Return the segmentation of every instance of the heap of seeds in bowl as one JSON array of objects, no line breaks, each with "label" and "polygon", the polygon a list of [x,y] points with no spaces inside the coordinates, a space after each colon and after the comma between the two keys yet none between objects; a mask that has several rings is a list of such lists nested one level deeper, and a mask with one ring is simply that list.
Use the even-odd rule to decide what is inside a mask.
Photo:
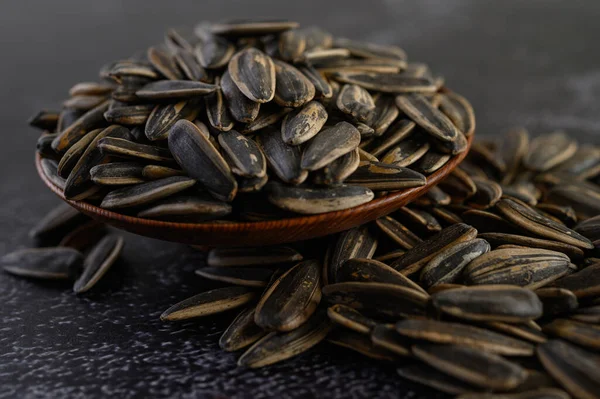
[{"label": "heap of seeds in bowl", "polygon": [[171,29],[165,34],[165,42],[127,58],[106,64],[100,71],[100,81],[76,83],[71,89],[61,111],[42,111],[29,122],[45,131],[37,143],[45,175],[72,200],[82,200],[117,212],[152,219],[193,222],[216,220],[253,220],[250,210],[256,203],[272,206],[271,218],[320,213],[350,208],[369,202],[377,195],[425,185],[428,177],[468,146],[466,137],[474,132],[474,113],[466,98],[443,89],[444,81],[421,63],[410,62],[400,47],[336,38],[318,27],[302,27],[290,21],[265,21],[261,22],[201,23],[194,29]]}]

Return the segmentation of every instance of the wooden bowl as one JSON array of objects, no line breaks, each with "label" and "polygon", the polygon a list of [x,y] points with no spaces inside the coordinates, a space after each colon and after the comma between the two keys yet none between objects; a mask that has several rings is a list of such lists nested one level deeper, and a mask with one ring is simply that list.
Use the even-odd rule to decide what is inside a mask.
[{"label": "wooden bowl", "polygon": [[451,158],[449,162],[437,171],[427,177],[427,185],[388,194],[356,207],[341,211],[269,221],[224,223],[180,223],[159,221],[120,214],[80,201],[67,200],[59,187],[53,184],[44,174],[41,167],[41,157],[36,153],[36,166],[40,177],[49,188],[63,200],[81,212],[96,220],[136,234],[162,240],[209,247],[261,246],[305,240],[340,232],[376,219],[393,212],[424,194],[454,170],[467,155],[473,139],[473,133],[468,136],[468,147],[466,151]]}]

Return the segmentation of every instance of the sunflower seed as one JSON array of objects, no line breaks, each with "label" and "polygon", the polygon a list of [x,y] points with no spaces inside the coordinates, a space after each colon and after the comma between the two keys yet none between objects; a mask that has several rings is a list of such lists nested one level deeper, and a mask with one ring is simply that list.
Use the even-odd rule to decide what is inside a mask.
[{"label": "sunflower seed", "polygon": [[58,187],[63,191],[66,185],[66,180],[60,176],[59,177],[58,170],[58,164],[53,160],[46,158],[42,158],[41,163],[41,167],[43,172],[47,179],[49,179],[54,185]]},{"label": "sunflower seed", "polygon": [[412,351],[415,356],[429,365],[439,370],[463,381],[483,388],[503,390],[514,389],[527,379],[527,371],[517,364],[509,361],[497,355],[471,348],[451,345],[418,344],[412,347]]},{"label": "sunflower seed", "polygon": [[[506,356],[525,356],[532,355],[534,351],[534,345],[521,340],[479,327],[463,324],[431,320],[406,319],[396,323],[396,331],[403,336],[417,340],[423,340],[439,344],[448,344],[464,346]],[[456,289],[437,293],[436,295],[446,292],[459,291],[463,289]]]},{"label": "sunflower seed", "polygon": [[195,47],[195,54],[202,67],[209,69],[217,69],[226,66],[235,52],[235,46],[227,40],[220,37],[211,35],[205,40],[204,40]]},{"label": "sunflower seed", "polygon": [[116,162],[114,163],[102,164],[94,166],[90,171],[91,180],[96,184],[105,185],[126,185],[143,183],[145,180],[142,175],[143,165],[135,163],[123,162]]},{"label": "sunflower seed", "polygon": [[339,267],[335,277],[335,283],[339,283],[355,281],[362,282],[370,282],[391,284],[395,284],[416,290],[425,294],[426,292],[419,285],[385,264],[376,260],[368,259],[354,258],[346,261]]},{"label": "sunflower seed", "polygon": [[126,138],[130,138],[129,129],[116,125],[111,126],[96,134],[75,165],[69,175],[65,185],[64,194],[67,199],[78,200],[85,199],[99,190],[99,186],[94,186],[91,180],[90,172],[91,168],[101,163],[105,162],[106,157],[101,151],[98,144],[101,139],[105,137]]},{"label": "sunflower seed", "polygon": [[197,100],[191,99],[193,100],[183,101],[172,104],[158,105],[154,108],[149,116],[145,126],[145,133],[148,139],[152,141],[167,139],[171,130],[177,121],[182,120],[192,121],[198,115],[198,105]]},{"label": "sunflower seed", "polygon": [[241,132],[247,134],[256,132],[267,127],[275,124],[287,115],[293,109],[289,108],[282,108],[272,103],[262,104],[258,114],[255,119],[251,122],[244,126]]},{"label": "sunflower seed", "polygon": [[281,129],[282,137],[283,141],[290,145],[299,145],[309,140],[319,132],[327,120],[328,115],[322,104],[316,101],[311,101],[302,108],[287,114],[283,121]]},{"label": "sunflower seed", "polygon": [[488,241],[493,247],[497,247],[500,245],[516,245],[524,247],[545,249],[562,253],[573,259],[582,259],[585,253],[579,248],[571,245],[556,241],[540,239],[516,234],[492,233],[483,233],[478,236]]},{"label": "sunflower seed", "polygon": [[422,269],[420,275],[420,282],[427,288],[443,283],[452,283],[457,281],[460,274],[464,267],[474,259],[489,251],[491,247],[487,241],[480,239],[476,239],[467,241],[449,247],[430,260]]},{"label": "sunflower seed", "polygon": [[338,158],[320,170],[317,171],[314,180],[315,184],[328,185],[336,185],[341,184],[351,175],[356,171],[360,163],[358,148]]},{"label": "sunflower seed", "polygon": [[476,188],[475,194],[469,198],[468,204],[474,208],[485,209],[492,207],[502,198],[502,189],[499,184],[489,179],[473,178],[472,180]]},{"label": "sunflower seed", "polygon": [[563,206],[552,204],[539,204],[536,206],[536,210],[557,219],[562,223],[570,227],[571,227],[577,223],[577,217],[575,212],[572,207],[568,206]]},{"label": "sunflower seed", "polygon": [[389,216],[385,216],[376,220],[377,226],[391,239],[405,249],[410,249],[421,242],[422,242],[421,238],[416,235],[401,223]]},{"label": "sunflower seed", "polygon": [[267,331],[264,330],[256,325],[254,321],[255,308],[253,306],[242,311],[233,321],[221,337],[219,341],[220,348],[226,351],[231,352],[244,348],[254,343],[267,334]]},{"label": "sunflower seed", "polygon": [[179,120],[173,127],[170,132],[168,141],[170,150],[177,162],[187,174],[201,183],[218,199],[226,201],[231,201],[235,196],[237,189],[237,184],[227,163],[212,144],[205,137],[197,126],[190,122],[185,120]]},{"label": "sunflower seed", "polygon": [[573,156],[577,150],[578,146],[576,140],[569,138],[564,132],[558,131],[553,133],[537,137],[530,142],[528,153],[524,156],[523,161],[524,166],[533,171],[542,172],[546,171],[558,165]]},{"label": "sunflower seed", "polygon": [[477,229],[462,223],[458,223],[444,229],[429,239],[417,244],[404,255],[390,265],[393,268],[405,275],[410,275],[419,272],[422,267],[434,257],[451,246],[462,242],[474,239],[477,235]]},{"label": "sunflower seed", "polygon": [[43,238],[47,236],[57,234],[66,229],[82,224],[82,222],[89,220],[86,216],[82,214],[76,209],[65,203],[62,203],[51,210],[29,230],[29,237],[34,238]]},{"label": "sunflower seed", "polygon": [[57,126],[60,114],[58,112],[46,110],[41,110],[36,114],[28,120],[28,124],[33,127],[43,130],[53,131]]},{"label": "sunflower seed", "polygon": [[502,184],[508,184],[513,181],[523,160],[527,154],[529,146],[529,136],[527,130],[522,128],[518,128],[510,131],[506,134],[501,142],[499,150],[499,155],[507,167],[502,180]]},{"label": "sunflower seed", "polygon": [[537,353],[539,359],[546,370],[553,378],[559,382],[562,387],[575,397],[580,398],[597,398],[600,391],[600,373],[597,365],[598,363],[597,356],[564,341],[560,340],[551,340],[538,346]]},{"label": "sunflower seed", "polygon": [[141,211],[136,215],[139,217],[153,219],[174,221],[187,222],[200,222],[218,219],[230,214],[233,208],[228,203],[217,200],[207,195],[194,196],[184,195],[180,195],[167,198],[153,203],[150,207]]},{"label": "sunflower seed", "polygon": [[310,260],[298,264],[279,277],[265,292],[256,307],[255,320],[256,324],[265,329],[283,331],[293,330],[306,322],[315,311],[321,299],[320,280],[321,268],[318,262]]},{"label": "sunflower seed", "polygon": [[470,198],[477,193],[477,187],[473,179],[464,171],[458,167],[450,173],[450,175],[440,183],[440,187],[454,198],[461,200],[465,200]]},{"label": "sunflower seed", "polygon": [[125,79],[132,77],[136,78],[155,79],[160,79],[160,73],[151,65],[146,63],[130,61],[121,61],[113,64],[108,73],[108,77],[118,83],[122,83],[124,78]]},{"label": "sunflower seed", "polygon": [[344,113],[359,121],[365,122],[371,118],[375,108],[375,104],[372,97],[365,89],[353,84],[347,84],[342,87],[340,92],[337,97],[336,104],[338,109]]},{"label": "sunflower seed", "polygon": [[181,176],[174,176],[132,186],[122,188],[109,192],[104,198],[100,206],[106,209],[115,209],[131,207],[148,204],[169,196],[193,186],[196,182],[195,180]]},{"label": "sunflower seed", "polygon": [[444,141],[455,141],[460,133],[460,132],[445,115],[431,105],[431,103],[424,97],[420,95],[413,95],[409,96],[396,96],[396,103],[397,107],[408,116],[416,123],[435,138]]},{"label": "sunflower seed", "polygon": [[180,69],[182,71],[186,78],[192,81],[199,81],[208,82],[210,78],[204,68],[200,64],[193,52],[193,48],[191,49],[178,49],[174,56],[175,61]]},{"label": "sunflower seed", "polygon": [[91,289],[105,274],[118,258],[123,248],[124,242],[123,238],[117,235],[110,235],[106,236],[94,246],[83,262],[83,270],[81,274],[74,283],[73,291],[77,294],[84,293]]},{"label": "sunflower seed", "polygon": [[332,244],[328,251],[324,265],[322,279],[325,284],[333,283],[338,281],[337,273],[339,269],[348,259],[359,258],[371,258],[375,252],[378,244],[376,237],[372,234],[367,226],[360,226],[342,232]]},{"label": "sunflower seed", "polygon": [[250,268],[246,267],[242,268],[228,267],[205,267],[195,270],[196,274],[210,280],[218,281],[235,285],[251,287],[266,287],[270,279],[273,274],[273,270],[269,269]]},{"label": "sunflower seed", "polygon": [[426,178],[421,174],[410,169],[382,163],[365,161],[358,168],[346,181],[348,184],[366,187],[375,191],[392,191],[415,187],[419,187],[426,184]]},{"label": "sunflower seed", "polygon": [[[502,217],[488,211],[474,209],[463,212],[461,216],[465,222],[477,228],[480,233],[490,233],[494,237],[504,234],[518,233],[520,229],[503,219]],[[493,241],[491,245],[499,245],[498,241]]]},{"label": "sunflower seed", "polygon": [[600,237],[600,215],[599,215],[583,221],[582,221],[575,226],[574,230],[578,233],[593,241],[597,241]]},{"label": "sunflower seed", "polygon": [[548,250],[531,248],[511,249],[497,249],[487,253],[475,259],[464,269],[463,274],[466,281],[472,285],[499,284],[508,284],[521,286],[532,289],[541,287],[569,273],[570,269],[569,258],[564,254]]},{"label": "sunflower seed", "polygon": [[101,151],[104,153],[126,158],[156,162],[172,162],[174,161],[171,155],[167,149],[151,145],[139,144],[135,142],[120,138],[110,137],[105,137],[98,140],[97,144]]},{"label": "sunflower seed", "polygon": [[535,293],[543,304],[543,313],[545,317],[550,317],[571,312],[577,309],[579,305],[577,297],[574,293],[569,290],[560,288],[542,288],[535,291]]},{"label": "sunflower seed", "polygon": [[[382,159],[383,163],[391,164],[397,166],[406,167],[414,163],[423,157],[428,152],[430,145],[422,135],[414,135],[402,141],[386,152]],[[413,122],[410,123],[414,126]]]},{"label": "sunflower seed", "polygon": [[164,312],[159,318],[163,321],[174,321],[185,320],[191,318],[205,316],[219,313],[242,306],[248,303],[256,297],[256,293],[245,287],[230,287],[220,288],[204,292],[189,298],[172,306]]},{"label": "sunflower seed", "polygon": [[497,207],[498,211],[508,220],[526,230],[542,237],[552,239],[579,247],[585,249],[590,249],[594,247],[588,239],[563,225],[541,215],[532,209],[511,199],[503,199],[498,202]]},{"label": "sunflower seed", "polygon": [[583,322],[585,323],[598,324],[600,323],[600,306],[595,306],[583,307],[578,309],[575,313],[570,316],[571,319]]},{"label": "sunflower seed", "polygon": [[397,210],[396,216],[410,228],[416,231],[423,236],[429,236],[442,230],[441,226],[435,217],[426,211],[414,208],[403,207]]},{"label": "sunflower seed", "polygon": [[301,165],[301,169],[313,171],[323,167],[345,154],[350,152],[357,148],[360,141],[360,134],[356,128],[349,123],[345,122],[339,122],[334,126],[323,130],[313,138],[303,151]]},{"label": "sunflower seed", "polygon": [[600,327],[567,319],[554,319],[551,323],[544,325],[543,330],[545,333],[570,342],[591,350],[596,350],[600,349]]},{"label": "sunflower seed", "polygon": [[308,177],[308,172],[301,167],[302,149],[297,146],[291,146],[287,144],[282,140],[281,133],[278,129],[270,128],[262,132],[257,138],[258,145],[260,145],[272,171],[284,182],[294,184],[300,184]]},{"label": "sunflower seed", "polygon": [[152,47],[148,49],[147,54],[148,61],[152,64],[152,66],[168,79],[174,80],[178,80],[183,78],[182,74],[178,68],[176,63],[172,56],[158,47]]},{"label": "sunflower seed", "polygon": [[578,299],[595,297],[600,296],[600,265],[598,263],[587,267],[577,272],[557,280],[554,284],[550,285],[555,288],[563,288],[571,291],[576,295]]},{"label": "sunflower seed", "polygon": [[62,177],[67,178],[83,154],[95,138],[101,133],[103,129],[95,129],[88,133],[84,136],[76,143],[67,150],[63,155],[58,165],[58,174]]},{"label": "sunflower seed", "polygon": [[269,201],[280,208],[303,214],[315,214],[342,210],[358,206],[370,201],[374,198],[373,192],[367,188],[356,186],[343,185],[327,188],[311,188],[287,186],[274,182],[268,184],[269,190]]},{"label": "sunflower seed", "polygon": [[389,318],[395,319],[412,315],[423,315],[425,311],[425,306],[429,296],[421,291],[393,284],[370,282],[344,282],[324,286],[322,291],[324,297],[329,304],[342,304],[363,312],[368,315],[372,314],[378,317]]},{"label": "sunflower seed", "polygon": [[274,99],[276,103],[284,107],[298,107],[304,105],[314,98],[315,92],[315,88],[309,79],[296,68],[282,61],[274,60],[276,79],[276,85]]},{"label": "sunflower seed", "polygon": [[89,131],[106,126],[106,122],[104,118],[104,113],[108,110],[109,104],[108,100],[88,111],[71,124],[61,131],[59,135],[54,140],[52,144],[52,148],[59,153],[63,153],[67,150]]},{"label": "sunflower seed", "polygon": [[72,248],[52,247],[47,248],[40,248],[19,250],[5,255],[0,259],[0,266],[8,273],[23,277],[39,279],[62,280],[73,278],[79,268],[81,268],[83,258],[80,252]]},{"label": "sunflower seed", "polygon": [[349,329],[359,333],[369,335],[371,331],[377,324],[374,320],[364,316],[359,312],[354,309],[344,305],[337,304],[328,308],[327,313],[329,318],[334,322]]},{"label": "sunflower seed", "polygon": [[181,80],[162,80],[149,83],[136,92],[136,95],[140,98],[146,100],[164,100],[183,99],[200,96],[215,92],[217,86],[210,84],[197,81]]},{"label": "sunflower seed", "polygon": [[475,116],[473,108],[468,100],[458,94],[449,92],[449,93],[439,94],[440,105],[440,109],[464,135],[469,136],[473,134],[475,129]]},{"label": "sunflower seed", "polygon": [[497,285],[462,288],[440,292],[432,296],[431,301],[433,306],[440,311],[462,319],[485,321],[495,321],[515,323],[535,319],[541,316],[543,312],[542,304],[533,291],[518,287]]},{"label": "sunflower seed", "polygon": [[600,148],[588,145],[580,145],[572,157],[563,162],[552,171],[555,173],[565,173],[574,176],[578,179],[583,180],[597,176],[600,172]]},{"label": "sunflower seed", "polygon": [[230,131],[221,133],[218,137],[218,141],[225,154],[230,162],[232,172],[237,175],[247,177],[264,177],[266,174],[266,160],[258,145],[254,141],[247,138],[234,130]]},{"label": "sunflower seed", "polygon": [[247,350],[238,360],[238,365],[253,368],[258,368],[285,360],[308,350],[323,340],[327,335],[331,328],[331,323],[328,319],[324,311],[317,311],[308,321],[298,328],[289,332],[272,332],[266,335]]},{"label": "sunflower seed", "polygon": [[302,255],[292,248],[288,247],[279,246],[275,247],[238,248],[216,248],[211,250],[208,255],[207,262],[209,266],[216,267],[243,266],[253,266],[274,265],[282,263],[302,261]]},{"label": "sunflower seed", "polygon": [[577,214],[578,218],[582,219],[594,217],[600,213],[600,193],[588,185],[584,185],[583,182],[572,184],[562,184],[551,189],[546,196],[546,202],[553,203],[559,205],[567,205],[572,207]]},{"label": "sunflower seed", "polygon": [[312,83],[315,89],[315,97],[319,98],[328,99],[333,96],[333,91],[331,86],[327,80],[316,69],[308,65],[303,66],[298,66],[299,71],[303,73],[306,78]]},{"label": "sunflower seed", "polygon": [[225,71],[220,81],[222,93],[226,100],[226,104],[232,117],[239,122],[247,123],[251,123],[258,117],[261,106],[261,104],[250,99],[243,94],[232,80],[228,71]]},{"label": "sunflower seed", "polygon": [[417,171],[426,175],[433,173],[441,168],[450,160],[451,156],[448,154],[443,154],[433,150],[429,150],[429,151],[413,164],[411,164],[411,168]]},{"label": "sunflower seed", "polygon": [[246,48],[233,56],[229,62],[228,66],[228,70],[232,80],[243,94],[251,100],[259,103],[263,103],[271,101],[275,94],[276,73],[273,61],[270,57],[259,50],[254,48]]}]

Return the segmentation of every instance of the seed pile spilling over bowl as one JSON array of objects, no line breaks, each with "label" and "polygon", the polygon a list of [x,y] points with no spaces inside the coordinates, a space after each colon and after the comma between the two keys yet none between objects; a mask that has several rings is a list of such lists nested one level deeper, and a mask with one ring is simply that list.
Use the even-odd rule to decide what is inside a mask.
[{"label": "seed pile spilling over bowl", "polygon": [[569,398],[599,398],[600,388],[600,259],[600,147],[581,145],[561,132],[543,135],[531,140],[524,129],[510,131],[500,142],[475,142],[465,162],[442,183],[412,204],[376,221],[327,238],[286,247],[214,249],[208,253],[207,266],[196,271],[199,276],[228,285],[198,294],[167,309],[160,318],[169,322],[214,314],[235,308],[243,309],[220,338],[220,346],[227,351],[243,350],[237,364],[253,368],[280,362],[307,350],[324,340],[396,366],[399,376],[463,398],[482,398],[483,392],[502,392],[489,398]]},{"label": "seed pile spilling over bowl", "polygon": [[264,204],[263,220],[348,209],[373,200],[376,192],[385,193],[426,185],[427,176],[442,167],[452,156],[467,150],[467,136],[474,132],[474,112],[466,99],[443,89],[443,79],[433,75],[425,64],[408,62],[405,52],[398,47],[337,38],[317,27],[300,28],[297,23],[284,21],[201,24],[193,30],[168,30],[164,42],[134,56],[105,65],[100,72],[101,81],[74,84],[61,112],[41,111],[29,123],[46,131],[37,143],[46,176],[63,189],[66,199],[84,200],[104,208],[144,218],[191,222],[218,220],[256,220],[253,204]]}]

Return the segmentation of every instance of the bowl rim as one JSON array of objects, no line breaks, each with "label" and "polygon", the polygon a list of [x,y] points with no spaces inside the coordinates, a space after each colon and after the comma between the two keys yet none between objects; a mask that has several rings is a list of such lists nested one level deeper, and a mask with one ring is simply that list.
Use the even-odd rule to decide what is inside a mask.
[{"label": "bowl rim", "polygon": [[258,232],[278,228],[294,228],[329,221],[333,222],[339,219],[350,217],[353,215],[374,212],[378,209],[401,201],[409,197],[416,197],[423,194],[436,185],[459,165],[469,152],[474,136],[474,126],[467,134],[467,147],[465,151],[454,156],[442,167],[427,177],[427,181],[425,185],[391,193],[385,195],[358,206],[342,210],[312,215],[301,215],[297,217],[263,221],[234,221],[230,223],[208,222],[193,223],[173,222],[149,219],[126,215],[101,208],[83,201],[77,201],[66,199],[61,188],[55,185],[43,172],[41,164],[41,156],[37,151],[35,161],[37,172],[42,180],[55,194],[75,208],[87,214],[98,215],[104,219],[113,220],[121,224],[132,224],[154,228],[159,228],[185,230],[200,232],[213,232],[226,233],[230,232],[243,233]]}]

